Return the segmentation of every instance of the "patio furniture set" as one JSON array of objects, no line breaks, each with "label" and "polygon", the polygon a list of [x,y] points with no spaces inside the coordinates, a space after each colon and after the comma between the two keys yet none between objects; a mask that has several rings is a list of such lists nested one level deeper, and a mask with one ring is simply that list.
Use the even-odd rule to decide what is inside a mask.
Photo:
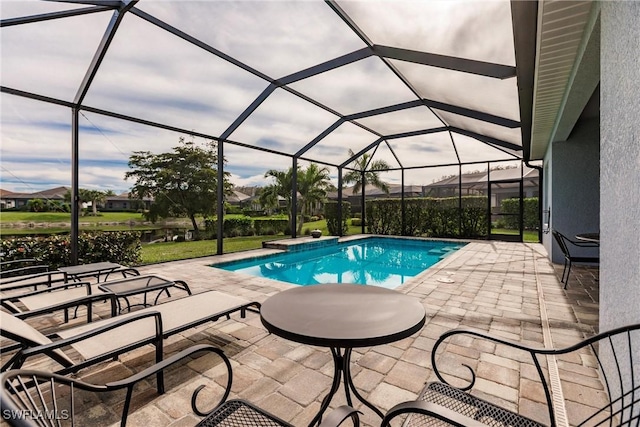
[{"label": "patio furniture set", "polygon": [[[17,342],[16,351],[3,366],[0,378],[2,415],[10,424],[17,426],[50,425],[75,417],[76,394],[83,392],[98,394],[125,389],[126,395],[121,420],[122,427],[126,424],[135,385],[146,378],[155,377],[158,394],[164,393],[164,371],[197,354],[212,353],[222,360],[227,370],[226,386],[220,402],[211,410],[202,410],[196,401],[205,384],[194,391],[191,401],[192,410],[203,418],[197,426],[291,426],[286,421],[245,400],[229,399],[233,378],[232,364],[222,350],[208,344],[194,345],[170,357],[164,358],[163,340],[187,329],[237,313],[244,317],[247,311],[259,313],[262,323],[268,331],[285,339],[308,345],[330,348],[334,364],[333,382],[310,426],[334,426],[348,421],[359,425],[359,411],[353,408],[352,395],[380,417],[383,427],[402,415],[406,426],[456,425],[539,426],[543,424],[475,396],[472,391],[477,376],[469,366],[471,377],[468,385],[460,388],[449,384],[439,369],[439,357],[452,340],[463,335],[468,346],[483,341],[523,352],[535,366],[545,397],[550,426],[561,425],[554,411],[558,403],[546,371],[547,357],[584,357],[589,352],[595,355],[610,402],[587,415],[580,425],[636,425],[640,420],[640,367],[638,360],[640,345],[640,324],[623,327],[599,334],[571,346],[558,349],[536,348],[473,330],[455,329],[445,333],[435,342],[431,355],[431,364],[438,381],[428,383],[415,401],[400,403],[384,413],[360,394],[351,377],[351,352],[353,348],[375,346],[393,342],[413,335],[424,326],[426,318],[425,308],[420,301],[395,291],[371,286],[332,284],[297,287],[273,295],[261,304],[213,290],[193,295],[184,281],[178,287],[190,295],[158,304],[157,296],[151,306],[144,295],[143,308],[132,311],[128,301],[126,314],[116,300],[130,295],[148,279],[150,290],[165,292],[162,278],[140,275],[113,281],[99,281],[99,274],[94,278],[111,304],[112,317],[57,331],[55,336],[46,336],[25,322],[28,312],[0,312],[1,335]],[[104,384],[90,384],[67,375],[143,346],[154,346],[155,364],[125,379]],[[22,368],[33,356],[46,356],[63,367],[51,373]],[[331,401],[342,385],[348,404],[327,412]],[[66,300],[41,309],[38,313],[72,308]],[[81,275],[89,274],[85,266]]]}]

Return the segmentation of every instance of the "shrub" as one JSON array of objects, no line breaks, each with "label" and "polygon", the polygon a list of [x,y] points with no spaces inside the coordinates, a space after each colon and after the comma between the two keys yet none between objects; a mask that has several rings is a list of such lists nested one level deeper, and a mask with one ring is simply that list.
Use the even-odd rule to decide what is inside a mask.
[{"label": "shrub", "polygon": [[253,219],[244,215],[243,217],[233,218],[228,218],[224,220],[223,227],[223,231],[226,236],[231,237],[243,236],[248,235],[249,231],[253,229]]},{"label": "shrub", "polygon": [[327,201],[324,205],[324,214],[326,218],[329,235],[346,235],[348,230],[347,220],[351,215],[351,204],[348,202],[343,202],[342,213],[342,233],[339,232],[338,205],[338,201]]},{"label": "shrub", "polygon": [[361,218],[351,218],[351,225],[354,226],[360,226],[362,225],[362,221]]},{"label": "shrub", "polygon": [[[140,262],[140,254],[141,248],[140,241],[141,233],[137,232],[121,231],[119,232],[101,232],[81,233],[78,237],[78,253],[83,263],[101,262],[105,261],[118,263],[126,265],[135,265]],[[0,242],[2,251],[4,254],[3,261],[26,258],[37,258],[41,263],[49,265],[53,269],[71,264],[71,246],[70,235],[51,235],[44,237],[17,237],[9,239],[4,239]]]},{"label": "shrub", "polygon": [[402,200],[395,198],[370,200],[366,202],[366,222],[368,232],[376,234],[407,235],[441,237],[477,237],[486,235],[487,223],[486,209],[487,203],[487,197],[465,196],[462,200],[462,211],[459,207],[459,201],[458,197],[442,198],[412,198],[405,201],[405,222],[403,231],[402,216]]},{"label": "shrub", "polygon": [[242,211],[244,211],[241,207],[232,205],[226,205],[225,208],[226,208],[225,211],[227,214],[241,214],[245,213]]},{"label": "shrub", "polygon": [[[289,226],[288,219],[284,218],[271,218],[267,219],[253,219],[253,225],[256,235],[274,235],[280,233],[284,233]],[[271,234],[267,233],[267,229]]]},{"label": "shrub", "polygon": [[[539,201],[537,197],[523,198],[523,217],[524,229],[529,230],[535,230],[539,228]],[[519,198],[511,198],[501,200],[501,211],[504,213],[518,214],[519,210]],[[510,229],[519,229],[518,219],[519,221],[518,215],[513,215],[505,218],[503,227]]]}]

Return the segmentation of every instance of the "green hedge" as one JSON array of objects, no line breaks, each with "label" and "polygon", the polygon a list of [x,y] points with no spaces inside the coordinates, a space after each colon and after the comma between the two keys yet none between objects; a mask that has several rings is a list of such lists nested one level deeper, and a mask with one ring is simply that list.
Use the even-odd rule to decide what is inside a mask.
[{"label": "green hedge", "polygon": [[487,233],[487,197],[465,196],[462,200],[462,209],[460,213],[458,197],[442,198],[412,198],[405,201],[405,234],[402,229],[402,200],[395,198],[370,200],[366,202],[366,217],[367,231],[374,234],[423,236],[438,237],[484,237]]},{"label": "green hedge", "polygon": [[333,236],[344,235],[348,234],[348,225],[347,221],[351,216],[351,203],[343,201],[342,208],[342,233],[339,232],[338,205],[338,201],[326,201],[324,205],[324,213],[327,223],[327,227],[329,234]]},{"label": "green hedge", "polygon": [[[141,232],[122,231],[120,232],[101,232],[81,233],[78,238],[78,252],[83,264],[98,262],[113,262],[125,265],[137,265],[140,261],[141,246],[140,241]],[[49,265],[53,269],[71,264],[71,238],[69,234],[64,235],[53,235],[45,237],[18,237],[7,239],[3,239],[0,243],[4,261],[26,258],[37,258],[41,263]]]},{"label": "green hedge", "polygon": [[[274,235],[285,232],[288,228],[288,219],[285,218],[271,219],[252,218],[248,216],[232,218],[224,219],[223,228],[224,237],[231,237],[257,235]],[[217,221],[214,219],[206,219],[205,223],[206,239],[215,239],[217,234]]]},{"label": "green hedge", "polygon": [[[524,229],[529,230],[537,230],[539,227],[539,202],[538,197],[532,197],[523,199],[524,205]],[[519,210],[519,198],[512,198],[508,199],[501,200],[501,211],[504,213],[518,214]],[[504,227],[510,229],[519,229],[518,220],[519,220],[518,216],[506,216],[504,219]]]},{"label": "green hedge", "polygon": [[255,231],[256,235],[264,235],[284,233],[288,229],[289,225],[289,220],[285,218],[281,218],[279,219],[254,219],[253,224]]},{"label": "green hedge", "polygon": [[223,230],[225,237],[248,236],[254,234],[253,225],[253,219],[247,216],[232,218],[226,218],[223,223]]}]

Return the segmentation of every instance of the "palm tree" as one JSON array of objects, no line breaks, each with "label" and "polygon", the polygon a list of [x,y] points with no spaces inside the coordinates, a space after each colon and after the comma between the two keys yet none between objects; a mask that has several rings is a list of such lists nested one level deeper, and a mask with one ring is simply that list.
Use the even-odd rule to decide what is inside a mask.
[{"label": "palm tree", "polygon": [[[97,205],[105,202],[107,197],[105,192],[98,190],[84,190],[85,194],[80,197],[86,200],[90,200],[92,204],[92,215],[97,217]],[[80,189],[81,194],[82,193],[83,189]]]},{"label": "palm tree", "polygon": [[292,222],[291,208],[292,202],[291,196],[292,190],[292,183],[293,167],[286,171],[280,171],[272,169],[267,171],[264,175],[265,179],[270,177],[274,179],[274,183],[264,187],[264,188],[259,197],[260,204],[265,207],[279,207],[278,199],[281,197],[285,199],[287,211],[290,225]]},{"label": "palm tree", "polygon": [[297,190],[301,197],[301,217],[298,223],[298,234],[301,234],[305,214],[310,213],[314,204],[323,201],[326,197],[327,191],[331,184],[329,177],[329,169],[325,167],[320,168],[317,164],[313,163],[306,169],[298,170],[297,185]]},{"label": "palm tree", "polygon": [[[355,170],[348,172],[343,178],[344,183],[347,184],[354,183],[353,192],[355,194],[359,193],[365,187],[370,184],[389,194],[389,188],[388,184],[381,180],[379,176],[380,171],[389,169],[390,167],[386,161],[382,160],[378,160],[374,161],[369,164],[371,156],[367,152],[353,162],[353,166]],[[356,154],[349,148],[349,156],[352,157]],[[368,163],[369,165],[367,170]]]},{"label": "palm tree", "polygon": [[[78,212],[82,212],[82,203],[92,202],[92,208],[93,216],[97,216],[97,207],[98,203],[103,203],[106,201],[107,193],[99,190],[92,190],[80,188],[78,191],[79,200],[78,201]],[[64,196],[64,200],[69,203],[71,203],[72,195],[71,190],[68,190]]]}]

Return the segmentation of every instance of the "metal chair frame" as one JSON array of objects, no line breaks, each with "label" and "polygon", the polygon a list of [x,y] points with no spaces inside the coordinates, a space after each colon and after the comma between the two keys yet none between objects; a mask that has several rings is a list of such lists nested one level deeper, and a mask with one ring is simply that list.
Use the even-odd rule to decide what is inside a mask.
[{"label": "metal chair frame", "polygon": [[[106,393],[126,389],[126,393],[120,425],[124,427],[126,424],[135,385],[141,381],[153,375],[161,376],[163,371],[172,366],[197,353],[215,353],[221,358],[227,368],[228,376],[226,389],[221,402],[226,400],[231,390],[232,374],[230,361],[221,350],[210,345],[194,345],[127,378],[102,385],[92,384],[58,374],[22,369],[8,371],[0,376],[0,383],[2,390],[0,401],[3,416],[10,425],[17,427],[50,426],[60,426],[60,421],[75,423],[78,390],[100,393]],[[193,394],[191,404],[196,412],[196,398],[202,387],[199,387]],[[158,384],[158,393],[163,394],[165,389],[163,384]]]},{"label": "metal chair frame", "polygon": [[564,257],[564,266],[561,279],[561,283],[564,283],[564,288],[566,290],[572,265],[573,262],[582,263],[599,263],[599,257],[588,257],[580,256],[580,257],[571,255],[568,243],[578,247],[599,247],[599,244],[590,242],[580,242],[571,240],[556,230],[552,230],[552,233],[562,252]]}]

